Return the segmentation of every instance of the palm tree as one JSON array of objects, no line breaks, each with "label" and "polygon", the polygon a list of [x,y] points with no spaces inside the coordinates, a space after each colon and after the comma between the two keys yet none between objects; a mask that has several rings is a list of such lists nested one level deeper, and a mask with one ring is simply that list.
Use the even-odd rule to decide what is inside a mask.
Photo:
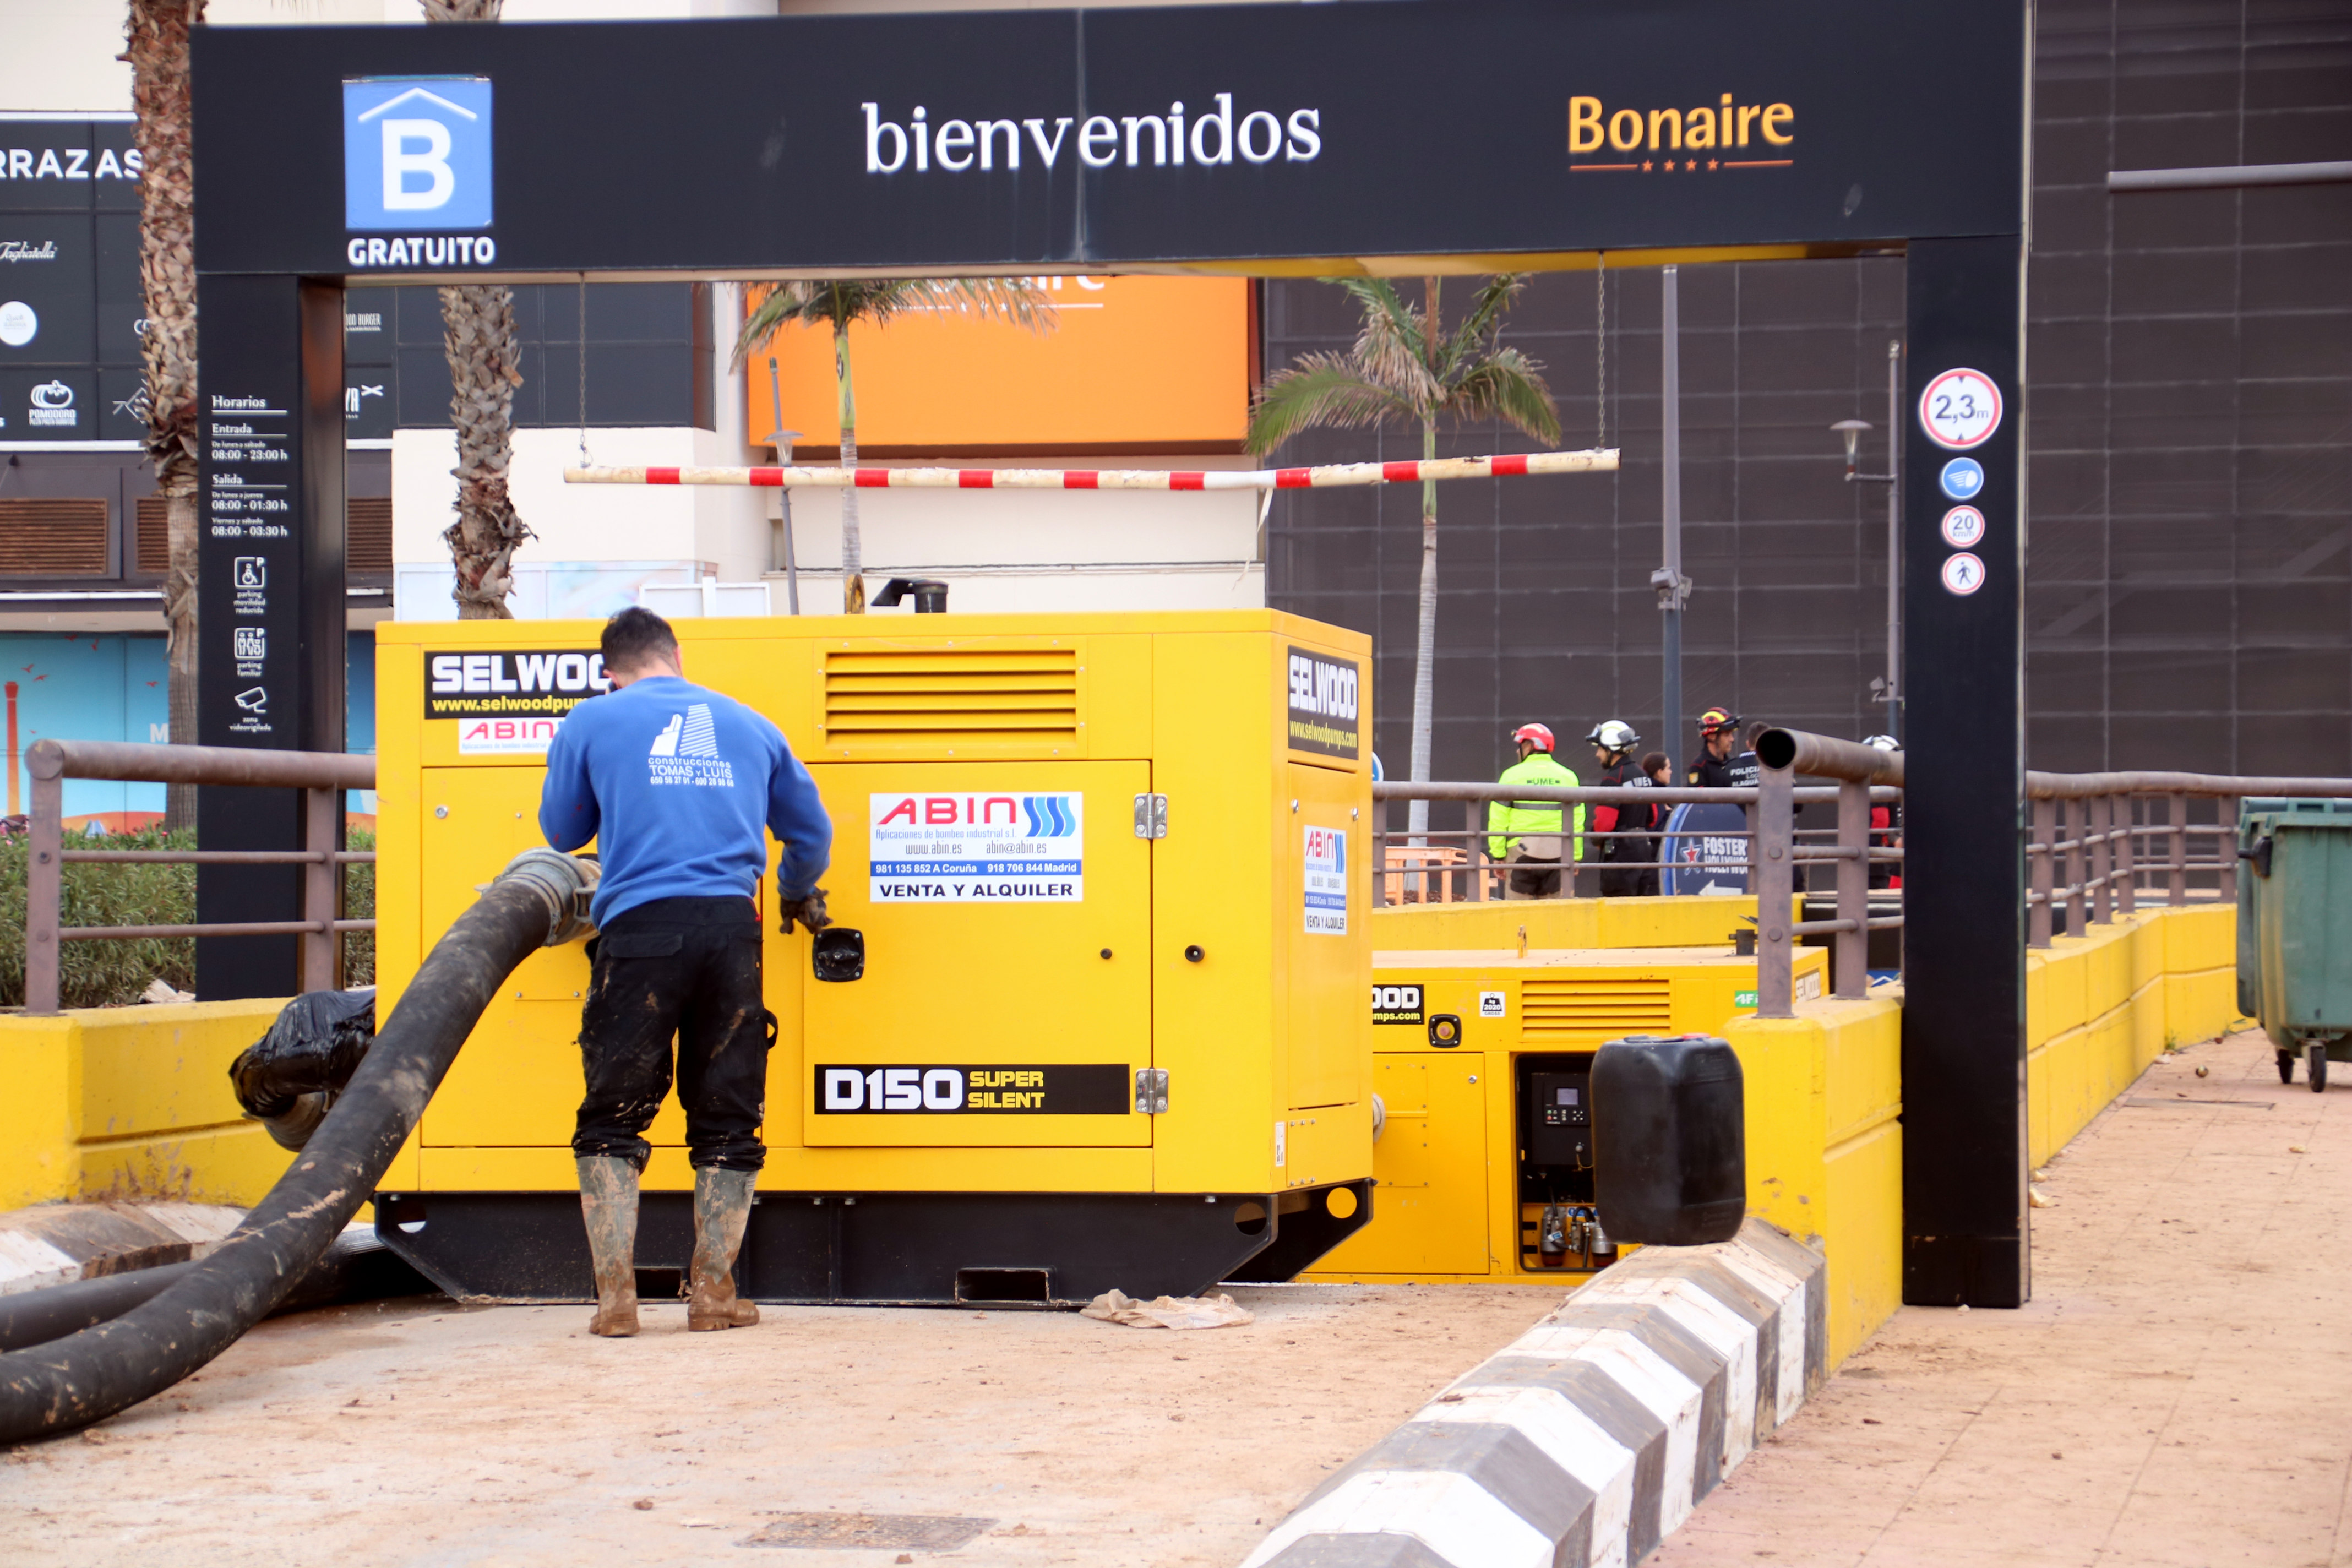
[{"label": "palm tree", "polygon": [[[198,425],[195,276],[193,264],[189,27],[202,21],[205,0],[131,0],[124,59],[132,66],[137,143],[142,159],[141,271],[147,329],[142,340],[148,430],[146,447],[165,507],[168,563],[163,592],[167,640],[168,735],[174,743],[194,744],[197,738]],[[175,830],[194,826],[195,786],[167,785],[167,826]]]},{"label": "palm tree", "polygon": [[[1524,286],[1528,274],[1493,276],[1481,287],[1465,321],[1449,334],[1442,328],[1439,278],[1424,278],[1423,309],[1409,308],[1386,279],[1328,279],[1351,293],[1362,310],[1363,324],[1355,343],[1345,353],[1310,353],[1271,378],[1260,392],[1246,438],[1251,450],[1263,456],[1298,433],[1316,427],[1357,427],[1394,420],[1419,423],[1423,459],[1435,458],[1437,423],[1498,417],[1549,446],[1559,440],[1559,417],[1537,361],[1497,342],[1506,313]],[[1429,781],[1432,750],[1437,545],[1435,481],[1423,481],[1423,537],[1410,776],[1414,783]],[[1410,805],[1409,831],[1417,837],[1427,832],[1427,801]]]},{"label": "palm tree", "polygon": [[[908,312],[953,310],[1044,333],[1057,325],[1058,316],[1046,294],[1027,280],[998,279],[782,279],[752,286],[758,292],[736,344],[732,362],[737,368],[787,323],[830,328],[834,351],[841,466],[856,466],[856,410],[848,331],[852,323],[863,321],[878,328]],[[845,614],[862,615],[866,607],[857,491],[854,487],[841,490]]]},{"label": "palm tree", "polygon": [[[513,427],[513,393],[522,383],[511,289],[494,284],[440,288],[446,355],[453,378],[452,416],[457,447],[456,521],[446,531],[456,577],[453,594],[460,619],[512,618],[505,601],[512,589],[511,561],[518,548],[533,535],[516,511],[509,488]],[[502,10],[502,0],[421,0],[427,22],[497,22]]]}]

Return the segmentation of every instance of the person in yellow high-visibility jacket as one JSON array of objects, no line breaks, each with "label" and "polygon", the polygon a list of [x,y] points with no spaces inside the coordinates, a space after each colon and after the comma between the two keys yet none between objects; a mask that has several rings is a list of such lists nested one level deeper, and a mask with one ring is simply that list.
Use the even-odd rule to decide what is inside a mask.
[{"label": "person in yellow high-visibility jacket", "polygon": [[[1486,851],[1493,859],[1508,864],[1507,898],[1558,897],[1561,889],[1564,865],[1573,865],[1575,844],[1585,830],[1585,806],[1553,802],[1497,800],[1488,803]],[[1579,777],[1553,758],[1554,734],[1546,725],[1529,722],[1513,733],[1520,759],[1499,776],[1500,784],[1552,788],[1577,788]]]}]

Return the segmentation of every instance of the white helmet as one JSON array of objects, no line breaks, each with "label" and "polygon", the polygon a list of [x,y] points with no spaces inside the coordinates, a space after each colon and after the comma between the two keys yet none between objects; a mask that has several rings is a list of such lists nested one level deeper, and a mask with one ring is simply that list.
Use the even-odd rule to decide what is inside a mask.
[{"label": "white helmet", "polygon": [[1903,750],[1901,743],[1895,737],[1888,734],[1876,734],[1867,738],[1863,743],[1872,748],[1889,752],[1897,752]]},{"label": "white helmet", "polygon": [[1598,725],[1587,737],[1589,742],[1614,752],[1629,752],[1640,744],[1641,737],[1631,726],[1620,721],[1612,720]]}]

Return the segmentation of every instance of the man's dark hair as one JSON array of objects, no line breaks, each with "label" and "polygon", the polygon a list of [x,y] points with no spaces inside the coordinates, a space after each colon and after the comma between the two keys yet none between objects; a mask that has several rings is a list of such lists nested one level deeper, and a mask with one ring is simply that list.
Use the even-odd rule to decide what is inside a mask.
[{"label": "man's dark hair", "polygon": [[1748,725],[1744,738],[1746,749],[1752,752],[1761,735],[1772,727],[1769,723],[1763,721],[1756,721]]},{"label": "man's dark hair", "polygon": [[605,668],[629,673],[654,660],[676,661],[678,645],[671,626],[663,617],[641,606],[629,606],[610,616],[601,636],[601,649]]}]

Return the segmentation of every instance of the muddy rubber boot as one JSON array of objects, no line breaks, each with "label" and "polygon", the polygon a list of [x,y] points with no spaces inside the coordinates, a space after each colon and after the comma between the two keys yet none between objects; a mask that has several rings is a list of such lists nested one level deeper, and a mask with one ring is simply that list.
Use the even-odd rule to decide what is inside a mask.
[{"label": "muddy rubber boot", "polygon": [[738,1299],[732,1270],[745,1231],[757,1173],[707,1167],[697,1170],[694,1205],[696,1237],[689,1273],[688,1319],[688,1331],[699,1331],[755,1325],[760,1321],[757,1305]]},{"label": "muddy rubber boot", "polygon": [[627,1338],[640,1332],[634,1259],[638,1205],[638,1173],[628,1161],[605,1155],[577,1159],[583,1220],[592,1256],[598,1305],[588,1329],[593,1335]]}]

